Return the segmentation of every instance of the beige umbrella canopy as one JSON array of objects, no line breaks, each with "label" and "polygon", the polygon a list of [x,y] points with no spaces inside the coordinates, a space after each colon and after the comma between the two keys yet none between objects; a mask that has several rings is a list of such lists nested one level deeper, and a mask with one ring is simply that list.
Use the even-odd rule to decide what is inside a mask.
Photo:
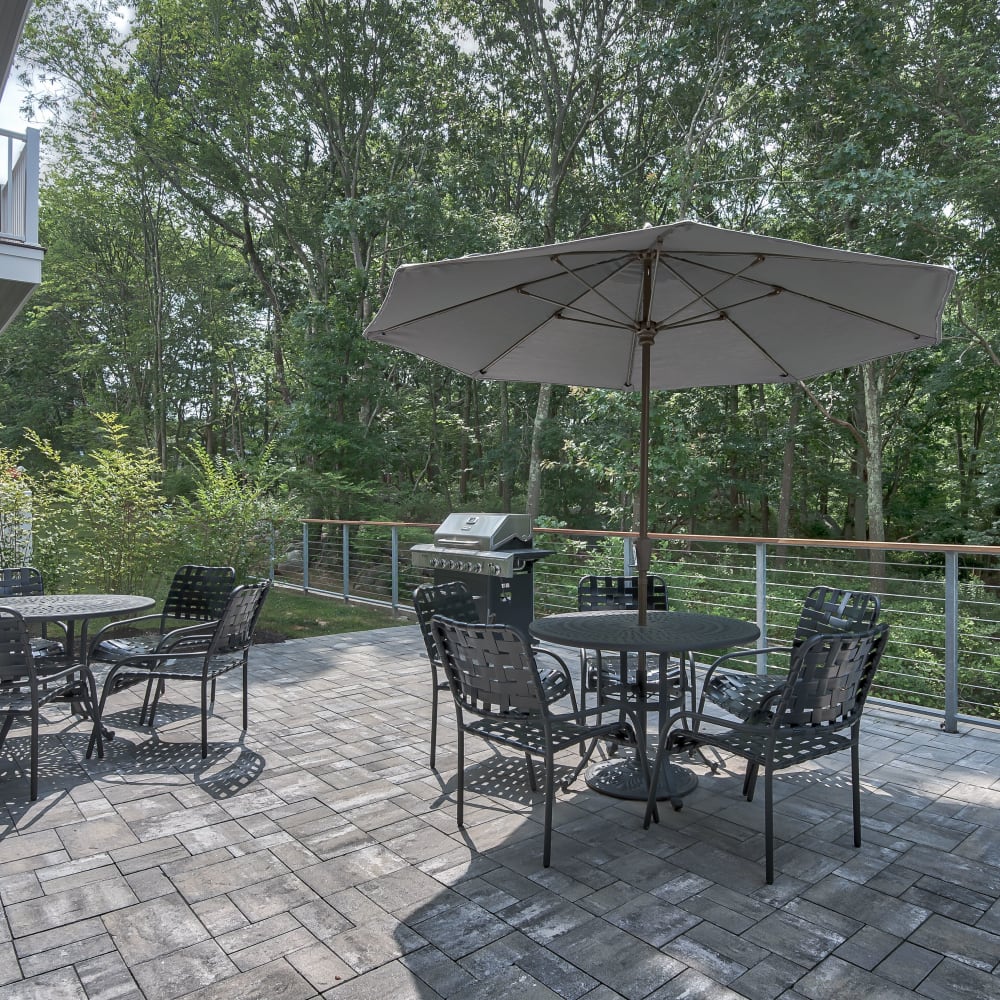
[{"label": "beige umbrella canopy", "polygon": [[645,584],[651,554],[648,533],[648,431],[650,390],[738,384],[790,382],[940,342],[942,309],[956,277],[950,268],[828,248],[686,222],[549,245],[398,267],[385,301],[363,336],[420,355],[476,378],[610,388],[640,391],[638,558],[641,623],[645,620]]}]

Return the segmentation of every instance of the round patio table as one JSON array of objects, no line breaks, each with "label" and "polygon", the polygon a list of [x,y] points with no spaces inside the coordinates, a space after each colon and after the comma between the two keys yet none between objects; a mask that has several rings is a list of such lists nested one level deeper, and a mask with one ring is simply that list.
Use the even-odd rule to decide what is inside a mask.
[{"label": "round patio table", "polygon": [[[693,699],[695,692],[694,660],[688,660],[689,653],[745,646],[759,638],[759,629],[755,624],[722,616],[672,611],[650,611],[645,625],[639,626],[637,611],[588,611],[552,615],[530,622],[529,631],[537,639],[563,646],[628,653],[676,655],[680,661],[680,699],[689,687]],[[586,774],[587,785],[596,790],[619,798],[645,800],[648,794],[647,778],[635,757],[630,755],[593,764]],[[665,762],[657,781],[657,800],[686,795],[697,786],[697,776],[688,768]],[[662,715],[667,711],[667,690],[670,686],[661,679],[657,700],[648,699],[638,706],[637,716],[643,731],[636,736],[648,740],[645,723],[647,712],[658,711]],[[639,655],[640,690],[644,690],[645,656]]]},{"label": "round patio table", "polygon": [[0,598],[0,606],[17,611],[27,622],[55,622],[66,623],[65,657],[70,660],[75,654],[75,637],[76,623],[80,622],[80,635],[81,657],[85,662],[89,659],[87,647],[87,632],[90,619],[143,610],[155,604],[155,598],[136,595],[100,594],[51,594]]}]

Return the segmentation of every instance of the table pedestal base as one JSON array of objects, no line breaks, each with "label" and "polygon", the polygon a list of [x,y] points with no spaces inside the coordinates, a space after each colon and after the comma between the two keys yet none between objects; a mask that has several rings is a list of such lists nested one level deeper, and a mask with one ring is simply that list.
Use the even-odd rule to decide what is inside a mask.
[{"label": "table pedestal base", "polygon": [[[617,798],[646,801],[648,794],[648,786],[641,767],[631,751],[628,755],[599,762],[588,769],[585,776],[586,784],[594,790]],[[658,776],[656,800],[662,801],[687,795],[697,787],[698,776],[690,769],[664,761]]]}]

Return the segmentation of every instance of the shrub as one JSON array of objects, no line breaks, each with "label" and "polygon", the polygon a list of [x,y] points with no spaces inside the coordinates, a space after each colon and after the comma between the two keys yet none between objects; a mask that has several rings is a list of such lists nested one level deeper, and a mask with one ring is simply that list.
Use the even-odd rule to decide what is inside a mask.
[{"label": "shrub", "polygon": [[177,510],[180,545],[183,561],[215,565],[233,565],[239,581],[255,576],[268,576],[273,545],[282,546],[297,530],[301,513],[283,481],[284,469],[275,464],[272,446],[267,448],[261,458],[251,464],[238,464],[224,457],[210,455],[203,447],[195,446],[191,453],[197,483],[190,496],[177,498]]},{"label": "shrub", "polygon": [[49,590],[96,590],[104,592],[140,592],[159,576],[173,536],[172,513],[159,487],[159,464],[151,449],[126,449],[126,429],[113,414],[97,414],[107,446],[90,451],[87,462],[65,461],[52,445],[30,430],[26,436],[54,466],[34,479],[35,562],[44,572]]}]

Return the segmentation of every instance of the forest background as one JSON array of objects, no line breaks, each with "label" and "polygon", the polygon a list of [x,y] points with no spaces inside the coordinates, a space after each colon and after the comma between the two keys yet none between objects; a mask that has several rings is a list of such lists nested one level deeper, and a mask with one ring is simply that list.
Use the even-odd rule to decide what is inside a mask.
[{"label": "forest background", "polygon": [[[956,267],[959,278],[945,317],[945,344],[790,386],[743,386],[657,394],[653,416],[650,526],[655,531],[989,543],[1000,542],[1000,302],[1000,9],[987,0],[501,0],[35,0],[20,53],[29,114],[44,114],[41,240],[46,249],[43,285],[0,341],[0,441],[10,473],[62,505],[65,529],[102,484],[138,481],[141,518],[167,508],[190,515],[181,534],[206,540],[231,521],[233,542],[262,513],[438,522],[451,509],[525,510],[544,524],[616,529],[630,528],[636,481],[637,401],[622,393],[529,384],[483,383],[361,339],[397,264],[605,233],[683,219]],[[87,512],[92,530],[107,514]]]}]

